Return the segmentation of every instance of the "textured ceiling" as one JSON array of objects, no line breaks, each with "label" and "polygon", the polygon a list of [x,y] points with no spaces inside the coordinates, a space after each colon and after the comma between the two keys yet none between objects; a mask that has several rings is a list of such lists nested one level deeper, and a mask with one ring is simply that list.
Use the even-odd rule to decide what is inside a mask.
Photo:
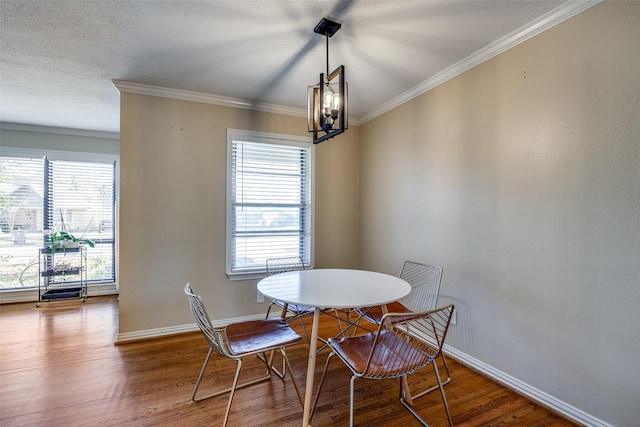
[{"label": "textured ceiling", "polygon": [[119,132],[119,93],[112,81],[117,80],[228,97],[301,109],[306,108],[306,90],[325,68],[325,39],[312,30],[324,15],[342,22],[342,28],[330,40],[330,69],[344,63],[349,84],[349,115],[357,120],[479,51],[513,33],[539,24],[545,15],[576,1],[531,1],[509,0],[492,1],[330,0],[95,1],[53,0],[42,1],[0,0],[0,122],[114,132]]}]

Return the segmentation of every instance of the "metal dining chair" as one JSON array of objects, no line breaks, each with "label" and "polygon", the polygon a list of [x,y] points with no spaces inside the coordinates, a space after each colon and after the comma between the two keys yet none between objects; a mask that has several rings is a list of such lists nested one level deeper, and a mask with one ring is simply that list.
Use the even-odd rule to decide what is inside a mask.
[{"label": "metal dining chair", "polygon": [[[423,311],[431,310],[436,308],[438,299],[443,270],[442,267],[429,265],[412,261],[404,261],[399,277],[409,283],[412,289],[408,295],[397,301],[387,304],[387,312],[397,313]],[[358,309],[359,314],[365,319],[372,323],[378,325],[383,317],[383,309],[379,306],[368,309]],[[444,385],[448,384],[451,379],[450,373],[445,355],[441,351],[440,355],[447,377],[442,383]],[[413,400],[437,389],[437,384],[413,395]],[[399,318],[392,318],[391,321],[397,320]]]},{"label": "metal dining chair", "polygon": [[[279,349],[301,404],[302,406],[303,402],[288,359],[286,353],[285,348],[301,341],[302,337],[293,330],[284,319],[267,319],[232,323],[225,326],[214,327],[207,312],[201,297],[194,292],[191,286],[188,282],[183,289],[189,300],[191,310],[195,320],[210,346],[194,388],[192,396],[192,401],[200,401],[229,392],[229,397],[222,425],[226,427],[235,390],[262,382],[271,378],[273,358],[273,352]],[[231,387],[197,398],[196,395],[208,363],[214,350],[220,356],[237,361],[237,366],[235,376]],[[243,358],[254,355],[258,356],[266,364],[266,375],[243,383],[238,384]]]},{"label": "metal dining chair", "polygon": [[331,350],[326,362],[312,409],[315,409],[332,358],[335,354],[352,372],[350,383],[350,427],[354,424],[354,409],[355,379],[362,378],[374,380],[400,378],[400,400],[416,419],[426,426],[426,422],[421,418],[413,408],[413,399],[408,389],[407,376],[431,364],[433,368],[450,426],[454,426],[435,359],[441,354],[454,308],[453,303],[433,310],[421,312],[388,313],[383,315],[376,331],[368,334],[328,339]]},{"label": "metal dining chair", "polygon": [[[314,308],[305,306],[291,305],[282,301],[272,299],[267,311],[265,318],[269,318],[271,309],[275,306],[281,308],[281,317],[289,322],[299,320],[302,327],[303,333],[308,343],[310,339],[303,320],[303,317],[313,314]],[[281,257],[279,258],[270,258],[266,260],[265,265],[267,274],[266,277],[281,273],[304,270],[305,268],[302,257]],[[283,365],[281,371],[274,367],[271,369],[282,378],[286,373],[283,359]]]},{"label": "metal dining chair", "polygon": [[[313,314],[315,308],[306,306],[292,305],[280,301],[272,300],[267,311],[266,317],[268,318],[272,307],[277,306],[282,309],[283,317],[290,321],[299,319],[302,326],[305,337],[309,342],[309,335],[302,319],[304,317]],[[276,274],[292,271],[297,271],[305,269],[304,263],[301,257],[284,257],[282,258],[272,258],[266,260],[266,267],[267,277]],[[287,318],[287,314],[291,316]]]}]

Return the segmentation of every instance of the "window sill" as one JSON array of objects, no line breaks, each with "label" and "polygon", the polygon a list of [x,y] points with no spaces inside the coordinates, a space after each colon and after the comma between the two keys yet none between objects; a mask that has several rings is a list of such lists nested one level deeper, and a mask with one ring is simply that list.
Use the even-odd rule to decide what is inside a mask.
[{"label": "window sill", "polygon": [[225,273],[230,281],[241,281],[258,279],[262,279],[266,276],[266,272],[262,271],[262,272],[230,273]]},{"label": "window sill", "polygon": [[[4,304],[26,302],[38,302],[38,288],[31,288],[29,289],[20,290],[14,289],[10,290],[0,291],[0,304]],[[110,284],[92,285],[88,285],[88,297],[94,296],[118,294],[118,289],[115,283]]]}]

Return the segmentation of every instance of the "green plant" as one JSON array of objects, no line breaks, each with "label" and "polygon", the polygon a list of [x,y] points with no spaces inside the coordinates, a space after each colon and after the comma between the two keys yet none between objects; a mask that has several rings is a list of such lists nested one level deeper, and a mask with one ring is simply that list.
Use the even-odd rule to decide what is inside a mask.
[{"label": "green plant", "polygon": [[60,210],[60,222],[62,229],[61,231],[56,231],[48,236],[48,242],[51,248],[51,253],[54,255],[57,249],[62,249],[66,251],[68,243],[66,242],[75,242],[79,244],[85,244],[94,249],[95,244],[92,240],[85,238],[81,237],[77,237],[71,234],[67,231],[67,227],[64,218],[62,210]]},{"label": "green plant", "polygon": [[94,249],[95,244],[92,240],[84,238],[79,238],[71,234],[66,231],[56,231],[50,235],[48,240],[51,248],[51,251],[54,255],[57,249],[62,249],[66,251],[66,242],[75,242],[85,244]]}]

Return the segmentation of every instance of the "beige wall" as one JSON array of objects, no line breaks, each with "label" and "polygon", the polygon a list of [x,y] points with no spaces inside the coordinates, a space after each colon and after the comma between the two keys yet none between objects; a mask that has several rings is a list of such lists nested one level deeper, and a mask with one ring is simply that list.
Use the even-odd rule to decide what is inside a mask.
[{"label": "beige wall", "polygon": [[[226,136],[227,128],[253,130],[310,137],[306,130],[306,119],[287,116],[123,92],[121,96],[121,163],[119,231],[120,334],[194,324],[182,288],[188,280],[205,300],[213,320],[234,318],[266,312],[266,303],[256,304],[256,280],[230,282],[225,274],[225,252]],[[317,209],[315,256],[316,266],[358,267],[358,128],[354,126],[346,133],[316,146],[316,174],[315,193]]]},{"label": "beige wall", "polygon": [[640,2],[604,2],[360,127],[361,267],[395,273],[405,258],[444,266],[441,301],[456,303],[459,325],[452,327],[449,343],[458,350],[614,426],[635,426],[640,418],[640,372],[637,361],[640,349],[640,98]]}]

